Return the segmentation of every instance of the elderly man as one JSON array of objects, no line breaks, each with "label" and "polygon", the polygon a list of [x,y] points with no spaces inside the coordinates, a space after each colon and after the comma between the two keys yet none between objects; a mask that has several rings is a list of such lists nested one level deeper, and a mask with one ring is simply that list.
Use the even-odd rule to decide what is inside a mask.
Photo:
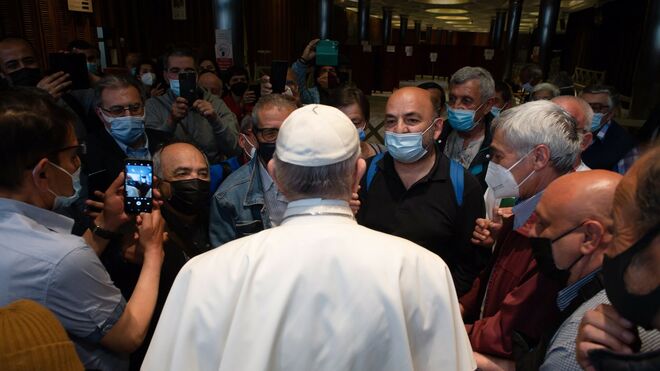
[{"label": "elderly man", "polygon": [[554,98],[559,96],[560,94],[559,88],[553,84],[547,82],[543,82],[538,84],[534,86],[531,97],[531,101],[542,100],[551,100]]},{"label": "elderly man", "polygon": [[358,135],[352,122],[338,109],[320,105],[308,105],[292,113],[281,126],[274,157],[268,164],[269,171],[290,201],[280,226],[237,240],[194,259],[184,267],[174,284],[143,366],[143,370],[179,370],[194,366],[201,369],[256,370],[473,370],[475,366],[460,318],[449,271],[440,258],[413,243],[364,228],[355,223],[349,202],[366,167],[360,156]]},{"label": "elderly man", "polygon": [[138,219],[139,244],[144,249],[144,261],[140,274],[140,284],[134,291],[127,303],[96,256],[108,244],[109,234],[126,221],[120,189],[124,176],[119,176],[106,192],[104,211],[94,220],[96,227],[93,234],[86,234],[84,239],[71,234],[72,220],[51,211],[58,205],[70,203],[77,199],[80,189],[80,161],[77,154],[80,147],[73,131],[73,119],[70,113],[54,104],[50,99],[19,91],[0,92],[0,160],[4,166],[0,179],[0,237],[0,307],[19,299],[32,299],[45,306],[55,314],[75,343],[78,354],[87,369],[114,370],[127,370],[126,355],[136,349],[143,340],[155,305],[162,259],[163,223],[156,203],[151,214],[141,214]]},{"label": "elderly man", "polygon": [[221,80],[216,73],[209,70],[203,70],[199,73],[198,80],[198,85],[203,88],[204,88],[220,99],[222,99],[223,88],[223,84]]},{"label": "elderly man", "polygon": [[582,158],[586,165],[593,169],[603,169],[617,171],[623,173],[632,164],[628,164],[621,169],[618,169],[617,164],[622,159],[632,150],[635,144],[634,140],[630,134],[614,120],[614,115],[619,103],[619,97],[617,92],[612,87],[597,85],[592,85],[584,88],[579,96],[591,106],[594,113],[591,125],[591,131],[593,134],[593,143],[582,153]]},{"label": "elderly man", "polygon": [[576,342],[576,357],[581,367],[588,370],[610,370],[625,365],[626,369],[655,370],[660,367],[658,352],[660,346],[660,302],[659,295],[660,277],[658,273],[660,244],[660,192],[660,164],[657,160],[660,155],[660,146],[656,145],[641,157],[626,174],[616,189],[613,208],[614,238],[605,255],[603,271],[605,289],[584,305],[586,312],[581,322]]},{"label": "elderly man", "polygon": [[585,171],[590,169],[582,160],[582,154],[591,144],[593,140],[593,135],[591,131],[591,124],[594,114],[590,105],[581,98],[573,96],[558,96],[550,100],[554,103],[563,108],[575,119],[577,132],[581,139],[580,144],[580,152],[578,155],[575,166],[574,165],[576,171]]},{"label": "elderly man", "polygon": [[231,157],[240,153],[237,143],[237,121],[235,116],[223,102],[208,91],[202,92],[199,98],[189,103],[180,93],[179,72],[195,72],[195,61],[192,51],[182,48],[170,50],[164,57],[164,69],[163,76],[171,88],[166,94],[148,99],[146,103],[146,127],[153,130],[151,138],[155,147],[162,143],[168,142],[173,139],[193,142],[202,150],[211,163],[218,163],[227,157]]},{"label": "elderly man", "polygon": [[[486,181],[496,197],[519,197],[519,203],[512,209],[513,217],[506,219],[503,225],[492,220],[478,219],[474,237],[484,240],[496,237],[497,241],[494,252],[495,257],[489,267],[481,273],[468,293],[460,298],[467,329],[474,351],[498,357],[513,358],[513,337],[520,337],[533,342],[538,340],[545,327],[553,323],[558,312],[555,302],[559,284],[540,273],[534,258],[529,237],[532,214],[544,189],[555,179],[572,170],[579,148],[579,141],[573,118],[555,104],[547,101],[529,102],[506,111],[493,123],[493,141],[491,145],[491,160]],[[493,236],[493,232],[499,228],[499,236]]]},{"label": "elderly man", "polygon": [[131,355],[131,367],[138,370],[146,352],[167,297],[177,275],[187,261],[196,256],[211,249],[208,239],[208,206],[210,178],[209,165],[203,153],[191,144],[178,142],[167,145],[153,155],[154,173],[158,179],[157,184],[164,202],[160,210],[166,223],[165,230],[168,234],[168,239],[163,243],[164,256],[157,299],[153,317],[143,345],[136,352]]},{"label": "elderly man", "polygon": [[471,67],[467,66],[456,71],[450,80],[449,97],[447,108],[447,117],[449,124],[444,127],[440,137],[440,150],[449,158],[458,162],[471,172],[478,179],[482,186],[482,191],[486,190],[485,177],[489,159],[488,152],[492,139],[490,127],[493,117],[490,111],[495,99],[494,82],[489,72],[481,67]]},{"label": "elderly man", "polygon": [[88,187],[88,194],[93,195],[95,191],[105,190],[123,169],[125,158],[152,159],[148,147],[150,143],[145,130],[145,109],[139,82],[129,76],[108,75],[99,81],[95,87],[96,105],[96,114],[103,126],[91,132],[88,138],[88,148],[87,155],[82,158],[89,178]]},{"label": "elderly man", "polygon": [[443,119],[437,116],[429,92],[416,87],[398,89],[388,100],[386,107],[385,130],[385,143],[388,151],[369,160],[369,170],[361,185],[360,194],[361,206],[356,218],[360,224],[376,230],[408,239],[438,254],[448,265],[459,295],[467,291],[480,270],[484,267],[490,252],[469,242],[475,219],[483,216],[484,210],[481,187],[476,179],[458,163],[450,161],[440,150],[437,141],[443,126]]},{"label": "elderly man", "polygon": [[533,252],[541,274],[555,280],[564,287],[558,294],[556,305],[561,312],[560,316],[563,321],[560,327],[548,329],[538,344],[528,344],[535,350],[525,352],[517,361],[517,370],[565,370],[571,365],[576,366],[574,350],[574,341],[582,311],[577,310],[580,305],[598,293],[603,287],[599,275],[605,249],[612,240],[612,227],[611,212],[613,196],[621,177],[618,173],[601,170],[569,173],[557,179],[547,187],[536,209],[536,221],[530,233]]},{"label": "elderly man", "polygon": [[281,222],[287,202],[283,194],[278,190],[278,186],[269,175],[266,168],[276,148],[276,141],[279,130],[283,122],[296,107],[293,101],[279,94],[271,94],[262,97],[253,110],[252,116],[253,132],[256,138],[256,155],[245,165],[234,172],[223,182],[215,193],[211,202],[210,221],[209,231],[211,244],[215,247],[236,239],[277,225]]}]

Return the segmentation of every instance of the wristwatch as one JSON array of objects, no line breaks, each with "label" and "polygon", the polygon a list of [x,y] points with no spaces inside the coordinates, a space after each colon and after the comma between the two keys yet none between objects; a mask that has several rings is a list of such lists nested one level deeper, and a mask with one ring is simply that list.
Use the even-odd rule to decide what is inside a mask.
[{"label": "wristwatch", "polygon": [[92,233],[104,239],[110,240],[119,238],[123,235],[121,233],[113,232],[103,228],[102,227],[98,225],[93,225],[95,226],[91,228]]}]

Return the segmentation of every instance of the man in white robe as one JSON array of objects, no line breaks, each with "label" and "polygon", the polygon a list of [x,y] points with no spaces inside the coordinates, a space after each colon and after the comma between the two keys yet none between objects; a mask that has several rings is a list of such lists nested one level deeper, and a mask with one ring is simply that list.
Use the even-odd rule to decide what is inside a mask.
[{"label": "man in white robe", "polygon": [[462,320],[450,272],[441,258],[414,243],[365,228],[356,224],[348,202],[366,168],[360,156],[358,135],[352,122],[338,109],[320,105],[309,105],[292,112],[279,131],[274,158],[268,163],[268,170],[289,202],[281,225],[231,242],[192,259],[180,272],[171,290],[143,365],[142,370],[285,370],[290,371],[335,370],[474,370],[476,366]]}]

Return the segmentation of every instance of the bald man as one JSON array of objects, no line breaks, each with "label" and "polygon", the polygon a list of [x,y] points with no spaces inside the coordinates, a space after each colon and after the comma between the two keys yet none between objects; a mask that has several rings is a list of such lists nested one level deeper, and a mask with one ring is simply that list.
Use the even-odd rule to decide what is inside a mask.
[{"label": "bald man", "polygon": [[167,297],[178,273],[188,260],[211,249],[208,239],[208,215],[210,192],[210,174],[208,161],[205,155],[193,145],[185,142],[174,142],[163,147],[153,155],[154,173],[158,179],[157,186],[161,193],[164,203],[161,207],[161,212],[165,220],[168,239],[163,244],[164,258],[160,276],[159,290],[153,317],[142,346],[130,356],[131,366],[140,367],[149,345]]},{"label": "bald man", "polygon": [[541,274],[557,282],[563,289],[558,292],[556,304],[560,312],[561,326],[548,329],[532,352],[527,352],[521,357],[517,357],[517,369],[526,370],[538,369],[547,370],[570,369],[573,365],[577,366],[574,354],[574,339],[582,312],[576,312],[579,306],[602,289],[602,283],[598,276],[603,259],[605,249],[612,239],[612,226],[611,211],[614,192],[621,178],[619,174],[610,171],[599,170],[570,173],[558,178],[547,187],[536,209],[536,222],[530,233],[530,240],[535,258]]},{"label": "bald man", "polygon": [[[443,119],[438,116],[433,104],[431,94],[426,90],[414,87],[396,90],[386,103],[385,142],[388,151],[370,159],[366,176],[362,180],[360,194],[361,207],[357,215],[358,223],[373,229],[408,239],[439,255],[449,266],[459,296],[470,288],[474,279],[484,266],[490,253],[487,249],[479,248],[470,242],[471,228],[475,220],[483,216],[484,208],[481,188],[476,178],[458,164],[451,165],[450,161],[439,149],[437,142],[443,127]],[[454,166],[454,178],[449,172]]]},{"label": "bald man", "polygon": [[660,146],[656,145],[647,151],[631,168],[622,179],[615,192],[613,210],[614,238],[605,253],[603,272],[605,289],[585,304],[588,310],[583,316],[575,343],[577,361],[582,368],[589,370],[603,370],[622,369],[620,364],[629,370],[660,370],[660,301],[660,270],[660,192]]},{"label": "bald man", "polygon": [[577,132],[581,139],[580,148],[580,153],[576,161],[575,170],[578,171],[585,171],[590,169],[582,160],[581,155],[591,144],[593,140],[593,135],[591,131],[591,123],[594,114],[592,108],[586,101],[579,97],[571,96],[559,96],[552,99],[551,101],[557,104],[566,110],[576,121]]},{"label": "bald man", "polygon": [[223,85],[222,81],[215,73],[211,71],[205,70],[199,74],[198,81],[198,85],[210,91],[211,93],[219,98],[222,98]]}]

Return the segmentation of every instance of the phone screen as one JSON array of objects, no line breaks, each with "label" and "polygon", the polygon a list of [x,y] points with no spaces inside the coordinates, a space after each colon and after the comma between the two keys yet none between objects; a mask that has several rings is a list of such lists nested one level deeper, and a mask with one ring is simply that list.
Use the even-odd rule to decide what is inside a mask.
[{"label": "phone screen", "polygon": [[138,214],[142,212],[150,213],[152,208],[152,186],[153,174],[151,161],[145,160],[127,159],[125,165],[124,204],[124,209],[127,214]]}]

